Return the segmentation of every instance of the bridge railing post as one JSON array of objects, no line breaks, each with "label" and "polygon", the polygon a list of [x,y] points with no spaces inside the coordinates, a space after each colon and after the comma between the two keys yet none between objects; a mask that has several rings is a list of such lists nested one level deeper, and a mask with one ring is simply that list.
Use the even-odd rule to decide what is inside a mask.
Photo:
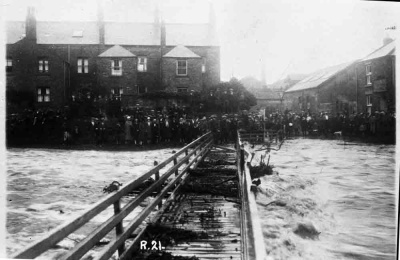
[{"label": "bridge railing post", "polygon": [[[160,174],[158,170],[155,174],[155,179],[157,182],[160,178]],[[158,209],[161,209],[162,207],[162,199],[161,199],[158,205]],[[162,189],[162,186],[160,186],[157,190],[158,193],[160,193]]]},{"label": "bridge railing post", "polygon": [[[177,159],[176,156],[173,160],[174,165],[178,164],[177,163]],[[179,172],[179,171],[177,168],[175,171],[175,176],[178,176]]]},{"label": "bridge railing post", "polygon": [[[118,199],[114,204],[114,214],[116,215],[121,212],[121,208],[120,199]],[[123,225],[122,221],[115,226],[116,234],[117,236],[123,233]],[[121,256],[125,250],[125,247],[123,243],[118,249],[118,255]]]},{"label": "bridge railing post", "polygon": [[[189,153],[188,149],[186,149],[185,151],[185,155],[186,157]],[[189,159],[187,159],[186,164],[189,164]]]}]

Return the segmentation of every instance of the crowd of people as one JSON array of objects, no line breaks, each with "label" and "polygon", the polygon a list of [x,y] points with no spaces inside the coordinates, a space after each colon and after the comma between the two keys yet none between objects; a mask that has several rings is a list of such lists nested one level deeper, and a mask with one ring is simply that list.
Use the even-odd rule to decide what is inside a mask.
[{"label": "crowd of people", "polygon": [[[271,129],[282,132],[285,137],[304,136],[334,137],[335,133],[341,136],[355,137],[362,137],[391,138],[394,140],[395,134],[395,128],[396,122],[395,113],[387,113],[383,111],[377,111],[372,114],[360,113],[346,114],[348,113],[339,113],[335,115],[326,112],[314,113],[307,112],[295,113],[286,110],[284,113],[273,113],[266,116],[264,120],[265,129]],[[252,121],[250,121],[249,126],[262,131],[263,124],[258,123],[254,116]]]},{"label": "crowd of people", "polygon": [[265,116],[245,111],[238,114],[201,115],[188,113],[185,109],[176,106],[162,109],[147,109],[139,107],[123,110],[120,117],[109,117],[105,116],[77,118],[72,116],[67,110],[26,110],[22,113],[8,115],[6,122],[7,145],[19,145],[39,144],[48,145],[94,144],[100,146],[108,144],[132,146],[144,146],[152,144],[184,144],[189,143],[208,131],[212,131],[217,143],[235,142],[238,128],[244,131],[262,131],[266,129],[277,133],[280,138],[298,136],[310,136],[333,137],[334,133],[338,133],[342,136],[355,136],[364,137],[373,136],[378,138],[392,136],[394,141],[395,129],[395,113],[376,112],[371,115],[361,113],[348,115],[344,113],[335,115],[327,113],[313,114],[309,112],[294,113],[289,111],[273,113]]},{"label": "crowd of people", "polygon": [[22,113],[9,115],[6,121],[7,145],[18,145],[41,144],[45,145],[60,144],[64,145],[79,144],[93,144],[100,146],[107,144],[134,146],[142,146],[154,144],[182,144],[189,143],[208,131],[212,130],[217,136],[220,131],[224,132],[223,141],[235,140],[236,126],[230,122],[235,116],[222,116],[219,121],[216,115],[207,116],[190,114],[183,108],[175,106],[165,109],[156,110],[139,107],[123,110],[120,117],[107,117],[106,115],[97,117],[73,117],[65,110],[26,110]]}]

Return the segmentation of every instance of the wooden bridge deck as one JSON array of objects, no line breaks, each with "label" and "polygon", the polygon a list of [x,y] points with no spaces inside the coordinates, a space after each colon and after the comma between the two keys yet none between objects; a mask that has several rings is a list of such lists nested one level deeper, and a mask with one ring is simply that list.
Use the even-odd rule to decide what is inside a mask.
[{"label": "wooden bridge deck", "polygon": [[[188,239],[190,240],[166,248],[165,251],[170,253],[175,256],[183,256],[190,257],[195,256],[200,259],[241,259],[242,250],[241,245],[241,226],[239,192],[235,153],[213,148],[204,159],[204,162],[197,167],[197,169],[191,172],[183,187],[174,199],[166,207],[164,211],[160,213],[159,222],[163,226],[193,231],[199,233],[203,232],[207,234],[207,238]],[[206,187],[211,191],[199,190],[194,187]],[[211,161],[218,164],[212,167],[206,166]],[[222,194],[217,194],[219,189]]]}]

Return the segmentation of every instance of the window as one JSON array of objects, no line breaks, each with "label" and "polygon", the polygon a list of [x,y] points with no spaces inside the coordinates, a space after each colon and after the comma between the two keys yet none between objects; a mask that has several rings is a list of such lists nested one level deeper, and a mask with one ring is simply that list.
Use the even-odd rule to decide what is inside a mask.
[{"label": "window", "polygon": [[48,73],[49,69],[49,63],[48,59],[44,58],[40,58],[39,61],[39,73]]},{"label": "window", "polygon": [[366,67],[366,77],[367,85],[371,85],[372,84],[371,79],[372,72],[371,65],[372,64],[367,64]]},{"label": "window", "polygon": [[366,75],[368,75],[372,73],[371,68],[371,64],[367,64],[366,67]]},{"label": "window", "polygon": [[115,59],[111,61],[111,74],[114,76],[121,76],[122,74],[122,61],[118,59]]},{"label": "window", "polygon": [[368,106],[372,106],[371,97],[371,95],[367,95],[366,98],[366,105]]},{"label": "window", "polygon": [[177,88],[177,92],[179,93],[188,92],[188,88],[186,87],[179,87],[181,88]]},{"label": "window", "polygon": [[7,58],[6,63],[6,71],[7,73],[12,72],[13,64],[13,62],[11,58]]},{"label": "window", "polygon": [[138,57],[138,71],[141,72],[146,72],[147,70],[147,57]]},{"label": "window", "polygon": [[89,66],[88,65],[88,59],[86,58],[78,58],[77,62],[78,72],[80,74],[84,74],[88,73]]},{"label": "window", "polygon": [[186,76],[187,74],[187,61],[185,60],[177,60],[177,72],[176,72],[178,76]]},{"label": "window", "polygon": [[123,88],[116,87],[118,88],[112,88],[111,91],[112,95],[115,96],[121,96],[123,93]]},{"label": "window", "polygon": [[202,73],[205,73],[206,71],[206,61],[207,60],[203,59],[202,66]]},{"label": "window", "polygon": [[37,90],[37,102],[41,102],[39,103],[46,102],[50,102],[50,88],[48,87],[38,87]]}]

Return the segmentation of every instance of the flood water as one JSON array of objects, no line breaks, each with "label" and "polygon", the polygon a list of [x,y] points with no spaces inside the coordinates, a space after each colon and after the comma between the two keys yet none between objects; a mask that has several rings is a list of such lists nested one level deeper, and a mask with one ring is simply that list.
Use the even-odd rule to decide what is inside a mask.
[{"label": "flood water", "polygon": [[[262,178],[257,200],[267,253],[273,259],[394,259],[396,250],[396,210],[395,145],[371,145],[365,144],[343,145],[343,142],[329,140],[295,139],[285,141],[280,150],[271,152],[270,162],[279,175],[266,176]],[[104,196],[103,187],[115,180],[124,183],[144,173],[152,167],[155,159],[159,162],[171,156],[172,149],[130,152],[88,151],[76,151],[33,149],[8,149],[7,154],[7,253],[11,254],[39,238],[49,230],[74,217]],[[313,237],[302,237],[294,232],[300,223],[314,227],[320,234]],[[267,204],[272,201],[282,201],[281,205]]]},{"label": "flood water", "polygon": [[[109,194],[103,193],[103,188],[114,180],[124,184],[138,177],[154,167],[154,160],[161,162],[171,156],[173,149],[164,149],[149,151],[121,152],[99,151],[81,151],[34,149],[8,149],[7,154],[7,221],[6,225],[7,233],[6,242],[7,254],[10,255],[23,248],[31,242],[39,239],[49,231],[66,221],[71,220],[93,204]],[[113,211],[111,207],[95,218],[89,227],[93,229],[98,223],[107,220],[111,216]],[[43,254],[43,258],[52,259],[62,250],[57,250],[47,255]],[[78,234],[71,238],[80,240],[88,230],[79,230]],[[67,241],[62,246],[66,248],[73,246],[73,240]],[[127,199],[122,202],[122,206],[126,203]]]},{"label": "flood water", "polygon": [[[280,175],[263,176],[257,199],[267,253],[274,259],[396,259],[396,210],[397,206],[395,168],[395,145],[374,145],[358,143],[353,143],[344,145],[343,141],[334,140],[294,139],[285,141],[280,150],[271,152],[270,163]],[[294,232],[299,229],[299,224],[314,228],[319,234],[310,235],[308,231]],[[272,201],[281,201],[280,205],[272,204],[266,205]]]}]

